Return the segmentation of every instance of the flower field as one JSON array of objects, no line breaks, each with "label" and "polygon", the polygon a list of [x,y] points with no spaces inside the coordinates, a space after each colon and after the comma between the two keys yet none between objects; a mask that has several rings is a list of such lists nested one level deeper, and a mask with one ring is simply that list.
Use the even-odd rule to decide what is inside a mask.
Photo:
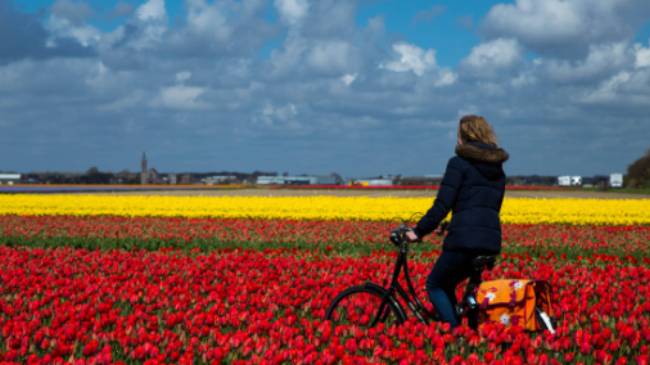
[{"label": "flower field", "polygon": [[[385,282],[396,254],[386,235],[400,220],[425,211],[433,199],[414,198],[268,197],[188,197],[85,195],[0,195],[0,363],[187,364],[397,363],[504,364],[648,364],[650,346],[650,200],[506,199],[503,209],[503,253],[496,267],[485,278],[532,278],[548,280],[553,288],[553,305],[560,322],[557,334],[525,332],[518,328],[489,323],[476,332],[463,325],[452,333],[442,324],[424,325],[412,319],[400,327],[379,327],[367,330],[349,326],[333,327],[322,318],[330,300],[345,287],[369,280]],[[440,237],[433,236],[414,247],[410,256],[412,276],[421,298],[425,300],[424,281],[440,250]]]},{"label": "flower field", "polygon": [[[421,214],[432,205],[432,198],[354,197],[322,196],[297,197],[267,196],[214,196],[210,197],[192,196],[169,196],[73,195],[60,194],[44,195],[15,194],[11,195],[0,195],[0,215],[71,215],[84,216],[91,215],[178,217],[249,218],[280,219],[298,219],[395,221],[407,220],[414,215]],[[615,225],[650,224],[650,199],[537,199],[523,198],[511,199],[505,198],[501,213],[502,223],[514,223],[611,224]]]}]

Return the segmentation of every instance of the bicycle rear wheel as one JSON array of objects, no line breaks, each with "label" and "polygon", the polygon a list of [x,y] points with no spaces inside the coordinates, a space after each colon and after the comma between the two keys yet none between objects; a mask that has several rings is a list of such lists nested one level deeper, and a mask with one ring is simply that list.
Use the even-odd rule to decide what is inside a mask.
[{"label": "bicycle rear wheel", "polygon": [[401,307],[394,297],[389,294],[386,290],[375,284],[366,284],[366,285],[350,287],[339,294],[330,305],[326,313],[326,319],[331,321],[337,325],[346,324],[369,328],[381,322],[387,325],[399,324],[405,321],[405,314]]}]

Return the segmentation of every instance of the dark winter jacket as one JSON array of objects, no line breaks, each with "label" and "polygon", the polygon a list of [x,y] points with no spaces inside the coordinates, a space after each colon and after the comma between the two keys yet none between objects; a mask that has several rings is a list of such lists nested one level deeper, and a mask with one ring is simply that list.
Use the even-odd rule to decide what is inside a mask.
[{"label": "dark winter jacket", "polygon": [[451,222],[448,227],[448,233],[444,241],[443,250],[450,251],[457,251],[475,254],[498,254],[501,249],[501,229],[499,215],[504,195],[506,178],[501,164],[510,157],[504,149],[481,143],[471,142],[456,146],[456,156],[449,160],[447,167],[434,203],[425,216],[421,218],[414,230],[418,238],[431,233],[447,215],[450,210],[453,212]]}]

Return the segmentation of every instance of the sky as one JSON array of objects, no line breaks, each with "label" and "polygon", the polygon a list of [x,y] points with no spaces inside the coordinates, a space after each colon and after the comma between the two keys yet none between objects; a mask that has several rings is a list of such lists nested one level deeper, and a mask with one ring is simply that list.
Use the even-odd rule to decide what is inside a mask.
[{"label": "sky", "polygon": [[139,170],[141,153],[146,151],[150,165],[163,172],[198,171],[268,171],[315,174],[338,173],[349,178],[391,174],[440,175],[453,154],[459,117],[468,114],[482,114],[493,125],[501,146],[512,156],[504,167],[508,175],[591,175],[621,172],[650,148],[650,2],[643,0],[400,1],[396,0],[109,0],[0,0],[0,171],[84,171],[95,165],[102,171]]}]

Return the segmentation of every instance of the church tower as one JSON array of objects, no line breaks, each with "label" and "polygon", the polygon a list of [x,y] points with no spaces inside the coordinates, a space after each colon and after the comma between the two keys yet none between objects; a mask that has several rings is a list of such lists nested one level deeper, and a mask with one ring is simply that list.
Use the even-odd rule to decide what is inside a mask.
[{"label": "church tower", "polygon": [[141,172],[140,176],[141,184],[148,184],[148,164],[145,152],[143,152],[141,162]]}]

